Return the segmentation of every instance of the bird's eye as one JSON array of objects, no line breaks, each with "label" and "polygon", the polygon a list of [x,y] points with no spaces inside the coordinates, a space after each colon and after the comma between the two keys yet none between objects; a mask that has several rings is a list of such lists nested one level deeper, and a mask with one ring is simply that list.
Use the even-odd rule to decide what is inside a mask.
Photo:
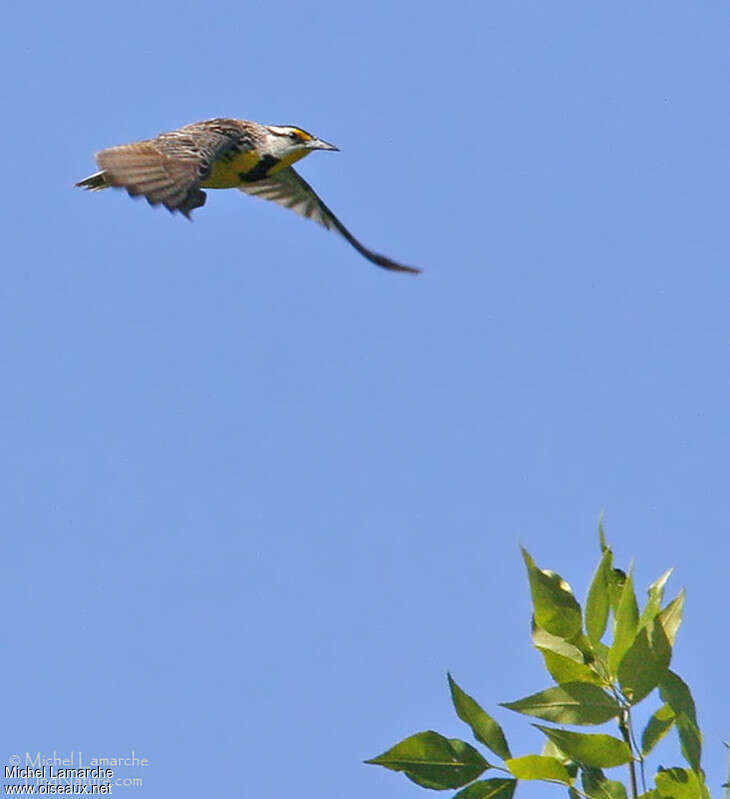
[{"label": "bird's eye", "polygon": [[295,142],[299,142],[300,141],[300,137],[299,133],[295,131],[291,131],[289,134],[289,138],[293,141]]}]

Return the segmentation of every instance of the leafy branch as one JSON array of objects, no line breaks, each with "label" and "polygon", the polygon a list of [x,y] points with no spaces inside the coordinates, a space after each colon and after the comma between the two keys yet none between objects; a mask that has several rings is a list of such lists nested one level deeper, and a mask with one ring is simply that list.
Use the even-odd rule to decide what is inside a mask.
[{"label": "leafy branch", "polygon": [[[409,737],[367,762],[400,772],[420,786],[436,790],[459,789],[452,799],[511,799],[519,780],[538,780],[567,787],[570,799],[711,799],[700,762],[702,740],[691,692],[682,679],[670,669],[672,651],[682,616],[684,590],[665,605],[663,592],[672,570],[666,572],[648,587],[646,604],[640,610],[634,589],[632,570],[626,572],[614,567],[612,550],[606,544],[602,527],[599,531],[601,556],[582,608],[568,583],[554,572],[539,568],[526,550],[522,549],[533,604],[532,641],[554,682],[549,688],[501,706],[555,725],[588,726],[614,722],[621,738],[607,734],[576,732],[557,726],[533,724],[546,738],[541,753],[513,757],[501,726],[448,675],[451,697],[457,716],[470,727],[474,738],[502,762],[501,766],[489,761],[472,744],[428,730]],[[676,730],[686,767],[658,768],[653,788],[646,790],[645,758],[671,729]],[[633,731],[632,709],[656,690],[662,703],[649,720],[637,741]],[[627,768],[628,784],[607,777],[604,769]],[[479,780],[488,769],[506,775]],[[603,641],[610,626],[610,641]]]}]

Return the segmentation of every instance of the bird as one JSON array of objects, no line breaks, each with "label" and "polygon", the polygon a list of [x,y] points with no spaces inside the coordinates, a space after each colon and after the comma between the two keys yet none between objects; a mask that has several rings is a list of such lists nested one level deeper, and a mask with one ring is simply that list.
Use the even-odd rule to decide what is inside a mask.
[{"label": "bird", "polygon": [[172,213],[178,212],[190,219],[191,212],[206,203],[206,189],[236,188],[245,193],[274,202],[339,233],[365,258],[384,269],[415,274],[422,270],[398,263],[369,249],[356,239],[311,187],[291,165],[315,150],[338,151],[337,147],[318,138],[298,127],[287,125],[266,125],[241,119],[216,118],[194,123],[160,134],[154,138],[108,148],[96,153],[95,158],[99,170],[74,185],[93,192],[112,187],[125,189],[131,197],[144,196],[151,206],[162,205]]}]

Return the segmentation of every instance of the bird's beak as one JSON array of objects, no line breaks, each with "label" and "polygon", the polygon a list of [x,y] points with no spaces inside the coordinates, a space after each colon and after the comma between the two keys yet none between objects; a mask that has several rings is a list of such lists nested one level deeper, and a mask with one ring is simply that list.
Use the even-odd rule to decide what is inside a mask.
[{"label": "bird's beak", "polygon": [[314,149],[334,151],[339,151],[339,148],[335,146],[320,139],[315,138],[307,142],[307,144],[310,149]]}]

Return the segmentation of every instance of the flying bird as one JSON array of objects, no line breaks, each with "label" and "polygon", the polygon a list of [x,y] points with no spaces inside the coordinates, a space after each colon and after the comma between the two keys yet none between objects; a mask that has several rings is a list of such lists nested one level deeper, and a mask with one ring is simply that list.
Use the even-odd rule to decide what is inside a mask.
[{"label": "flying bird", "polygon": [[386,269],[417,274],[419,269],[403,265],[370,250],[357,240],[291,165],[316,149],[334,151],[339,149],[295,126],[270,126],[244,120],[217,118],[191,124],[146,140],[104,149],[94,156],[100,170],[74,185],[93,191],[113,187],[126,189],[130,196],[144,196],[151,206],[163,204],[171,213],[179,212],[189,219],[191,211],[206,204],[206,194],[202,189],[236,188],[248,194],[272,201],[341,234],[357,251],[370,261]]}]

